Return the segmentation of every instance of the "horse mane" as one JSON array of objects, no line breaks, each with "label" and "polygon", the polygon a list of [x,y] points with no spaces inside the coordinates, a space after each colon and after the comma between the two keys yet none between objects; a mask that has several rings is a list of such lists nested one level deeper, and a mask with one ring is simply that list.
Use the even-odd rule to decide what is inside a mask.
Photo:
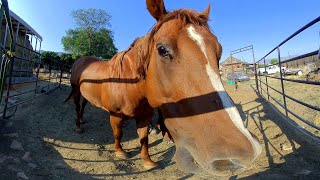
[{"label": "horse mane", "polygon": [[118,53],[114,55],[110,61],[116,62],[113,65],[113,69],[115,75],[116,73],[117,77],[121,78],[122,68],[122,63],[125,55],[134,47],[135,43],[138,39],[137,37],[130,46],[125,50]]},{"label": "horse mane", "polygon": [[[114,63],[113,64],[113,72],[117,77],[121,78],[122,75],[121,74],[123,73],[122,66],[125,56],[129,51],[133,50],[136,52],[134,53],[133,53],[135,57],[131,57],[137,62],[142,61],[140,60],[145,59],[147,53],[146,51],[147,47],[146,47],[148,43],[145,42],[145,40],[148,35],[145,36],[136,38],[126,50],[120,52],[113,56],[113,58],[111,59]],[[140,67],[139,65],[137,69],[137,74],[138,74]],[[138,77],[140,77],[141,76],[139,74]],[[140,79],[142,78],[138,78]]]},{"label": "horse mane", "polygon": [[[144,40],[137,43],[138,47],[137,60],[137,74],[139,79],[145,79],[148,67],[150,60],[150,54],[152,49],[153,43],[153,39],[154,35],[158,32],[162,25],[167,22],[174,19],[179,20],[179,24],[180,22],[184,28],[188,24],[196,25],[197,26],[201,26],[209,29],[208,23],[208,18],[205,16],[193,10],[187,9],[181,9],[179,10],[174,10],[173,12],[169,12],[166,14],[160,19],[158,21],[153,27],[148,35],[145,36]],[[136,42],[133,43],[136,44]]]}]

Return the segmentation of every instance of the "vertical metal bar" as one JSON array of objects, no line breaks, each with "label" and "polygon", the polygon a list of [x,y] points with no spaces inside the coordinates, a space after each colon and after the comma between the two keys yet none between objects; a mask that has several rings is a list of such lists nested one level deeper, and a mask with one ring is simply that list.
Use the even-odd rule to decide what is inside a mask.
[{"label": "vertical metal bar", "polygon": [[[5,105],[3,114],[3,118],[7,117],[6,116],[6,109],[7,111],[9,97],[11,84],[12,80],[12,76],[14,65],[15,56],[12,56],[11,59],[10,63],[11,63],[10,65],[9,80],[7,88],[6,96],[5,101]],[[17,26],[15,39],[11,41],[15,41],[13,43],[13,47],[12,51],[15,52],[16,46],[17,40],[18,42],[18,36],[20,23],[18,22]]]},{"label": "vertical metal bar", "polygon": [[37,48],[38,38],[35,38],[36,40],[34,51],[33,53],[32,51],[33,56],[32,54],[32,62],[30,62],[31,64],[31,68],[33,71],[35,64],[34,60],[36,53],[34,52],[37,52]]},{"label": "vertical metal bar", "polygon": [[[31,53],[31,52],[33,49],[32,44],[33,46],[32,42],[33,40],[33,36],[34,35],[30,34],[31,35],[30,39],[30,43],[31,47],[28,51],[28,55],[27,60],[30,60],[28,61],[27,62],[27,71],[29,71],[30,67],[30,63],[31,57],[30,59],[31,55],[30,57]],[[28,72],[26,72],[26,76],[28,76]]]},{"label": "vertical metal bar", "polygon": [[284,86],[283,79],[283,75],[281,67],[282,63],[281,62],[280,49],[279,45],[277,48],[278,54],[279,63],[280,73],[281,85],[282,89],[282,93],[284,104],[285,109],[286,117],[288,117],[288,111],[286,103],[285,91]]},{"label": "vertical metal bar", "polygon": [[233,62],[232,53],[230,53],[231,63],[232,70],[232,74],[234,85],[235,90],[234,88],[235,92],[237,90],[236,85],[234,73],[234,67]]},{"label": "vertical metal bar", "polygon": [[16,49],[16,45],[18,41],[18,36],[19,38],[18,34],[19,35],[20,26],[20,22],[18,22],[17,25],[15,38],[13,46],[13,51],[17,50]]},{"label": "vertical metal bar", "polygon": [[34,51],[37,52],[37,48],[38,38],[35,37],[36,41]]},{"label": "vertical metal bar", "polygon": [[259,93],[258,83],[257,74],[257,69],[255,59],[255,57],[253,45],[251,45],[252,54],[253,58],[254,71],[255,75],[256,88]]},{"label": "vertical metal bar", "polygon": [[9,77],[9,79],[7,89],[5,100],[5,104],[3,114],[3,118],[7,117],[6,116],[6,111],[8,106],[9,94],[11,85],[12,75],[14,61],[14,57],[9,58],[11,59],[10,62]]},{"label": "vertical metal bar", "polygon": [[[0,33],[2,36],[2,22],[4,15],[4,9],[2,8],[4,8],[1,3],[0,10],[0,20],[1,24]],[[2,38],[1,36],[0,38]]]},{"label": "vertical metal bar", "polygon": [[[265,78],[266,84],[267,92],[268,102],[270,99],[269,95],[270,96],[269,92],[268,88],[269,90],[268,85],[268,79],[266,75],[265,74]],[[264,57],[264,62],[265,72],[268,72],[266,70],[266,66],[265,59]]]},{"label": "vertical metal bar", "polygon": [[52,59],[50,59],[49,68],[49,75],[48,82],[47,91],[49,91],[50,81],[51,83],[51,70],[52,66],[51,68],[52,63]]},{"label": "vertical metal bar", "polygon": [[63,72],[61,67],[62,65],[62,63],[59,63],[60,77],[59,88],[61,88],[62,80],[62,74]]},{"label": "vertical metal bar", "polygon": [[[20,71],[24,70],[23,69],[23,59],[27,58],[25,56],[25,55],[26,39],[27,41],[26,37],[27,38],[28,29],[25,29],[25,33],[23,45],[22,50],[22,57],[20,61]],[[21,77],[22,76],[22,72],[19,72],[19,76]]]},{"label": "vertical metal bar", "polygon": [[[2,26],[2,22],[4,15],[4,6],[3,8],[2,4],[0,4],[0,21]],[[1,33],[2,27],[1,29],[0,27],[0,35]]]},{"label": "vertical metal bar", "polygon": [[[40,67],[41,63],[41,54],[38,54],[37,70],[36,75],[35,91],[35,95],[36,95],[38,86],[39,74]],[[41,47],[42,41],[40,39],[39,53],[41,49]]]},{"label": "vertical metal bar", "polygon": [[[260,83],[260,91],[262,96],[263,95],[263,91],[262,91],[262,82],[261,81],[263,81],[261,80],[261,72],[259,77],[259,83]],[[258,69],[260,67],[260,62],[258,62]],[[259,71],[260,72],[260,71]]]},{"label": "vertical metal bar", "polygon": [[8,29],[8,27],[9,29],[8,24],[6,24],[6,28],[5,29],[3,43],[3,47],[6,48],[7,37]]}]

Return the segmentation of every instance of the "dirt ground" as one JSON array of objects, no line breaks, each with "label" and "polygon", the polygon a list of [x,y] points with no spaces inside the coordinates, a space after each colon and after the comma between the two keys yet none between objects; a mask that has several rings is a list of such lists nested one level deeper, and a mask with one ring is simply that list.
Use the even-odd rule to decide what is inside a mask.
[{"label": "dirt ground", "polygon": [[[167,144],[162,141],[161,135],[150,134],[150,157],[158,163],[158,168],[148,171],[144,170],[139,155],[140,147],[137,137],[134,121],[129,121],[124,128],[123,146],[130,156],[128,160],[117,159],[113,153],[113,138],[111,128],[108,121],[108,113],[88,105],[85,111],[84,117],[88,122],[83,125],[85,132],[81,134],[75,134],[75,109],[72,100],[65,104],[61,103],[68,95],[70,88],[62,88],[40,97],[30,103],[19,106],[17,113],[9,119],[4,120],[0,119],[0,179],[120,179],[259,179],[320,179],[320,148],[315,144],[305,141],[305,137],[295,133],[269,106],[254,90],[254,84],[252,80],[246,83],[240,83],[238,91],[234,91],[233,86],[227,85],[225,86],[240,112],[245,124],[251,132],[257,135],[263,147],[262,153],[253,164],[251,168],[236,176],[222,178],[213,176],[195,175],[180,171],[173,159],[175,149],[174,144]],[[19,150],[12,150],[11,146],[13,141],[21,143]]]},{"label": "dirt ground", "polygon": [[[303,84],[288,81],[284,81],[284,88],[286,95],[308,104],[316,107],[320,107],[320,100],[319,96],[320,90],[319,85]],[[303,105],[299,104],[288,98],[286,98],[286,105],[288,109],[296,114],[305,120],[316,126],[320,126],[320,112],[307,107]],[[269,86],[268,90],[265,85],[261,83],[262,93],[265,98],[268,98],[267,91],[270,95],[269,99],[272,104],[276,107],[285,115],[285,110],[277,103],[279,103],[283,106],[285,105],[282,94],[280,94],[272,89],[273,88],[280,92],[282,92],[281,80],[269,78],[267,80]],[[294,120],[302,127],[306,129],[314,135],[320,138],[320,134],[319,130],[311,127],[312,126],[307,125],[299,120],[294,116],[290,113],[288,113],[289,117]],[[291,79],[302,80],[307,80],[299,76],[289,76],[285,78]],[[265,77],[260,76],[261,81],[265,83],[266,81]]]}]

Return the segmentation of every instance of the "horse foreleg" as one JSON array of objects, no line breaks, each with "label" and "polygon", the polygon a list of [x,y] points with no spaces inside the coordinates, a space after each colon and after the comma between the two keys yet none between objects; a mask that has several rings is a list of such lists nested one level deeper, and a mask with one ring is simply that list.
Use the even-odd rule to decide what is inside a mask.
[{"label": "horse foreleg", "polygon": [[116,157],[124,159],[128,158],[127,157],[127,155],[123,149],[121,145],[121,141],[123,134],[123,130],[122,128],[124,121],[122,117],[117,117],[119,116],[113,115],[111,112],[110,118],[110,122],[113,132],[114,140],[115,140],[114,144],[115,152]]},{"label": "horse foreleg", "polygon": [[137,129],[137,131],[141,145],[141,159],[143,160],[143,164],[146,169],[150,169],[155,167],[156,165],[156,163],[151,160],[150,157],[148,150],[148,125],[149,125],[151,120],[149,121],[144,121],[140,119],[136,119]]},{"label": "horse foreleg", "polygon": [[85,123],[85,120],[83,120],[83,115],[85,107],[88,101],[87,99],[83,98],[80,112],[80,123],[83,124]]},{"label": "horse foreleg", "polygon": [[164,119],[162,115],[162,113],[160,109],[158,109],[158,114],[159,116],[157,124],[158,128],[159,129],[161,130],[163,137],[164,140],[169,144],[169,143],[173,143],[172,139],[173,139],[170,133],[164,123]]}]

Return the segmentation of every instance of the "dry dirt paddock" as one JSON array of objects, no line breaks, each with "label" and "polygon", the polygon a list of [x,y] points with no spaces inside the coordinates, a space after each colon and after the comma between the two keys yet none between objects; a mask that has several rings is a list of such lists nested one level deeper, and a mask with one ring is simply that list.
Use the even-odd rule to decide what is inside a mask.
[{"label": "dry dirt paddock", "polygon": [[15,115],[9,119],[4,120],[0,119],[0,179],[77,179],[320,179],[320,148],[315,144],[307,142],[304,137],[293,132],[253,89],[253,83],[239,84],[239,91],[234,91],[232,86],[226,85],[226,89],[232,97],[244,120],[244,124],[256,135],[258,136],[263,147],[263,152],[248,170],[237,176],[221,178],[212,176],[195,175],[180,171],[172,159],[175,149],[173,144],[164,143],[160,135],[150,135],[150,152],[152,159],[158,162],[158,168],[147,171],[143,169],[139,156],[139,146],[134,121],[129,121],[124,128],[123,145],[129,155],[129,160],[117,159],[112,152],[113,138],[111,128],[108,121],[108,113],[88,105],[85,111],[84,118],[88,121],[83,126],[86,131],[82,134],[75,134],[75,118],[74,105],[72,100],[65,104],[61,103],[68,95],[70,88],[58,89],[36,99],[29,104],[21,105]]}]

